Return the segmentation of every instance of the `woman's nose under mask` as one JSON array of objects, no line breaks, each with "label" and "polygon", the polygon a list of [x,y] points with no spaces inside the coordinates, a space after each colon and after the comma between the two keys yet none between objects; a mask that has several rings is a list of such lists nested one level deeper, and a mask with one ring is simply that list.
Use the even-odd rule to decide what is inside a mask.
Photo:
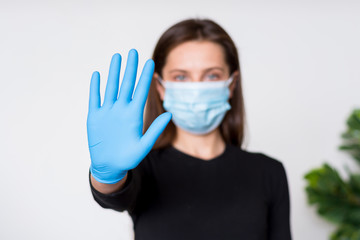
[{"label": "woman's nose under mask", "polygon": [[163,104],[164,109],[172,114],[172,122],[178,127],[190,133],[198,135],[206,134],[217,128],[221,123],[226,113],[231,107],[228,101],[230,93],[229,86],[233,80],[231,76],[228,80],[218,81],[192,82],[175,82],[159,80],[165,89],[165,94]]}]

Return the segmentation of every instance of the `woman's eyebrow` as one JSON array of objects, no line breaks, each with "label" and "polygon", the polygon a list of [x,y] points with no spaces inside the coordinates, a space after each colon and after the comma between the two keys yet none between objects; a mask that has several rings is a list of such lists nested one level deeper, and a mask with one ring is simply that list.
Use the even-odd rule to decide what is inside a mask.
[{"label": "woman's eyebrow", "polygon": [[204,72],[207,72],[213,70],[219,70],[223,72],[225,72],[225,69],[223,67],[219,67],[215,66],[217,67],[211,67],[204,70]]},{"label": "woman's eyebrow", "polygon": [[174,70],[170,70],[169,73],[176,72],[181,72],[185,73],[188,71],[179,69],[172,69]]},{"label": "woman's eyebrow", "polygon": [[[216,67],[212,67],[204,69],[203,72],[207,72],[213,70],[219,70],[223,72],[225,72],[225,69],[222,67],[214,66]],[[187,73],[188,71],[181,69],[172,69],[174,70],[170,70],[169,73],[178,72]]]}]

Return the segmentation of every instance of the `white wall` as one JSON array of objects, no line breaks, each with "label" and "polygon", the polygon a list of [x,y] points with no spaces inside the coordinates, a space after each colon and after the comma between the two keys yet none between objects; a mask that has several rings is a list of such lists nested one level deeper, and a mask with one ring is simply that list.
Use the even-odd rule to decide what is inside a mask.
[{"label": "white wall", "polygon": [[360,6],[359,1],[263,1],[197,1],[183,0],[173,4],[168,1],[64,1],[0,1],[0,65],[1,71],[0,100],[1,104],[0,137],[0,239],[108,239],[132,239],[132,224],[128,215],[100,208],[93,200],[89,190],[88,179],[89,158],[86,134],[86,120],[90,75],[95,70],[101,71],[102,79],[106,79],[110,59],[113,53],[120,52],[125,60],[128,49],[137,48],[140,54],[140,67],[150,57],[155,43],[162,32],[177,21],[190,17],[208,17],[220,23],[232,36],[239,48],[250,135],[248,149],[252,151],[261,151],[282,161],[286,167],[291,191],[291,218],[294,239],[327,239],[334,227],[316,215],[314,208],[307,206],[303,176],[309,170],[327,161],[340,168],[345,164],[355,167],[351,159],[337,150],[340,140],[339,134],[345,130],[345,120],[354,107],[359,107],[360,71]]}]

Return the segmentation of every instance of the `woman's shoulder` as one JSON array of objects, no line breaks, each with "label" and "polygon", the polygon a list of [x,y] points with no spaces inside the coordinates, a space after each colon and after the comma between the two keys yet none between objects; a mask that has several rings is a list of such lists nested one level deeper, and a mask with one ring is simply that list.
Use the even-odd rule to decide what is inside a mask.
[{"label": "woman's shoulder", "polygon": [[278,159],[271,156],[262,152],[256,151],[252,151],[241,148],[236,146],[230,145],[227,146],[229,156],[237,160],[241,160],[242,163],[246,163],[252,165],[256,167],[261,167],[265,168],[269,170],[273,170],[282,171],[283,167],[283,166],[282,162]]}]

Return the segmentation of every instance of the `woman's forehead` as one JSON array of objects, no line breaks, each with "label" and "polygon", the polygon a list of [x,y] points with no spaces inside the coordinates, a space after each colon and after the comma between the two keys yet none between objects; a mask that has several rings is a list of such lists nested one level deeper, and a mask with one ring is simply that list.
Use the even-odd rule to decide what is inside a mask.
[{"label": "woman's forehead", "polygon": [[162,71],[168,72],[177,69],[186,71],[199,70],[203,70],[211,68],[220,68],[227,69],[228,67],[225,61],[224,51],[221,45],[208,41],[188,41],[177,46],[170,51],[166,59],[166,63]]}]

